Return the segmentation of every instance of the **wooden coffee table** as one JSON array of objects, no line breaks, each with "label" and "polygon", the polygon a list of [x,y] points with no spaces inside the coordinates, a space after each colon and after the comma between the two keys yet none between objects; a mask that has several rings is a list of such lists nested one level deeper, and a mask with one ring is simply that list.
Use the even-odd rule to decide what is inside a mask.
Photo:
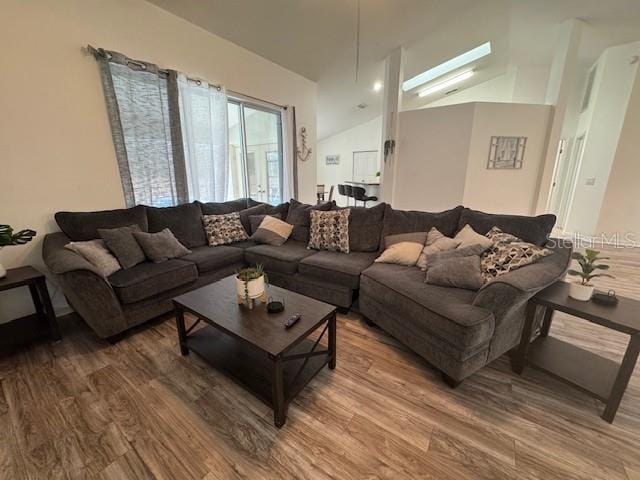
[{"label": "wooden coffee table", "polygon": [[[557,282],[540,292],[529,300],[525,322],[520,343],[512,358],[513,371],[521,375],[525,365],[530,365],[580,389],[605,403],[605,407],[602,417],[605,421],[612,423],[636,364],[640,349],[640,302],[629,298],[619,297],[619,303],[615,306],[600,305],[592,301],[586,302],[575,300],[569,297],[569,285],[564,282]],[[554,311],[560,311],[598,325],[629,335],[629,342],[623,358],[620,364],[574,345],[549,335],[550,328]],[[537,306],[545,308],[544,317],[538,338],[532,343]]]},{"label": "wooden coffee table", "polygon": [[[287,406],[315,375],[326,365],[333,370],[336,365],[336,307],[275,286],[269,286],[269,295],[278,300],[284,300],[285,311],[275,314],[268,314],[264,303],[259,303],[251,310],[237,303],[234,275],[220,281],[195,290],[173,299],[181,354],[186,355],[192,350],[216,368],[228,375],[274,409],[274,423],[279,428],[285,425]],[[303,316],[292,328],[284,329],[284,323],[293,313],[299,313]],[[198,318],[190,327],[185,326],[185,311],[192,314]],[[328,349],[318,349],[321,339],[328,331]],[[314,341],[308,338],[312,333],[323,327],[321,334]],[[193,328],[202,321],[208,325],[202,328]]]}]

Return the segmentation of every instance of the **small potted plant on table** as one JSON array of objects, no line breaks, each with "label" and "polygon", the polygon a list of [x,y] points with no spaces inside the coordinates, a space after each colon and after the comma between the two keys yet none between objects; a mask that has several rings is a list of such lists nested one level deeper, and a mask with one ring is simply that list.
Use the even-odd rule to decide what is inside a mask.
[{"label": "small potted plant on table", "polygon": [[253,309],[254,300],[259,299],[265,303],[267,299],[265,286],[267,282],[266,274],[262,264],[258,264],[254,267],[249,267],[239,270],[236,275],[236,287],[238,304],[243,304],[247,305],[249,309]]},{"label": "small potted plant on table", "polygon": [[590,249],[586,249],[584,254],[577,252],[573,253],[572,258],[577,261],[582,270],[569,269],[568,273],[581,279],[570,283],[569,296],[577,300],[584,301],[589,301],[593,294],[594,286],[591,282],[592,278],[603,277],[615,278],[611,275],[606,273],[597,272],[610,269],[609,265],[598,263],[604,260],[608,260],[610,257],[599,257],[600,252]]},{"label": "small potted plant on table", "polygon": [[[35,230],[25,229],[14,233],[13,228],[9,225],[0,225],[0,250],[6,246],[22,245],[31,241],[36,234]],[[0,265],[0,279],[6,277],[7,272],[1,262]]]}]

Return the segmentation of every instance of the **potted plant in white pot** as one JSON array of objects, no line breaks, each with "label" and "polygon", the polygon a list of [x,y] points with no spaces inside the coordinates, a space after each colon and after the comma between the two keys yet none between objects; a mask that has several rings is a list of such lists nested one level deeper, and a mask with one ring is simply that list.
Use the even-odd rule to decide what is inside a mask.
[{"label": "potted plant in white pot", "polygon": [[581,268],[580,270],[569,269],[568,274],[581,278],[570,283],[569,296],[577,300],[584,301],[590,301],[594,290],[594,286],[591,282],[592,278],[603,277],[615,278],[611,275],[597,271],[608,270],[610,265],[599,263],[603,260],[608,260],[610,257],[599,257],[600,252],[595,250],[585,249],[585,253],[574,252],[572,258],[577,261]]},{"label": "potted plant in white pot", "polygon": [[266,291],[267,277],[262,264],[258,264],[254,267],[247,267],[238,271],[236,275],[236,287],[238,303],[240,304],[244,303],[251,309],[256,298],[266,302]]},{"label": "potted plant in white pot", "polygon": [[[6,246],[22,245],[31,241],[36,234],[35,230],[25,229],[14,233],[13,228],[9,225],[0,225],[0,250]],[[0,279],[6,277],[7,272],[1,262],[0,265]]]}]

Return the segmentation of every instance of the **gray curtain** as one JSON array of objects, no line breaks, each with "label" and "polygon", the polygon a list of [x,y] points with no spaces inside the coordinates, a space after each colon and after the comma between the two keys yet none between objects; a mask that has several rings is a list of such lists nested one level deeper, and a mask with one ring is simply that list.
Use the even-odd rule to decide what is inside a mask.
[{"label": "gray curtain", "polygon": [[120,53],[89,47],[100,65],[100,71],[120,174],[127,206],[142,204],[154,206],[167,206],[187,202],[188,196],[185,164],[180,120],[177,77],[177,72],[159,69],[157,65],[130,59]]}]

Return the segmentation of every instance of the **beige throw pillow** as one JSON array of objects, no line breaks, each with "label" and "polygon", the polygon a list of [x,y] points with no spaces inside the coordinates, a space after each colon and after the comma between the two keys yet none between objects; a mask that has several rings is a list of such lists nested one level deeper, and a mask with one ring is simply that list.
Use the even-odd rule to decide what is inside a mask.
[{"label": "beige throw pillow", "polygon": [[95,240],[66,243],[65,248],[70,250],[80,255],[93,265],[100,272],[102,276],[107,277],[112,274],[121,269],[121,266],[116,258],[107,248],[104,241],[100,238]]},{"label": "beige throw pillow", "polygon": [[427,232],[410,233],[387,236],[384,240],[385,248],[384,252],[374,261],[377,263],[389,263],[410,266],[414,266],[419,258],[427,238]]},{"label": "beige throw pillow", "polygon": [[267,244],[277,246],[281,246],[287,241],[293,230],[293,225],[287,223],[279,219],[272,216],[266,215],[260,223],[254,234],[250,238],[250,239],[259,243]]},{"label": "beige throw pillow", "polygon": [[425,271],[427,267],[429,256],[439,252],[452,250],[458,247],[461,242],[457,240],[447,237],[434,227],[432,227],[427,236],[426,243],[417,261],[416,266]]},{"label": "beige throw pillow", "polygon": [[493,245],[493,241],[485,236],[481,235],[474,230],[471,226],[467,224],[456,235],[453,239],[460,241],[458,248],[462,248],[478,244],[482,246],[486,249],[491,247]]}]

